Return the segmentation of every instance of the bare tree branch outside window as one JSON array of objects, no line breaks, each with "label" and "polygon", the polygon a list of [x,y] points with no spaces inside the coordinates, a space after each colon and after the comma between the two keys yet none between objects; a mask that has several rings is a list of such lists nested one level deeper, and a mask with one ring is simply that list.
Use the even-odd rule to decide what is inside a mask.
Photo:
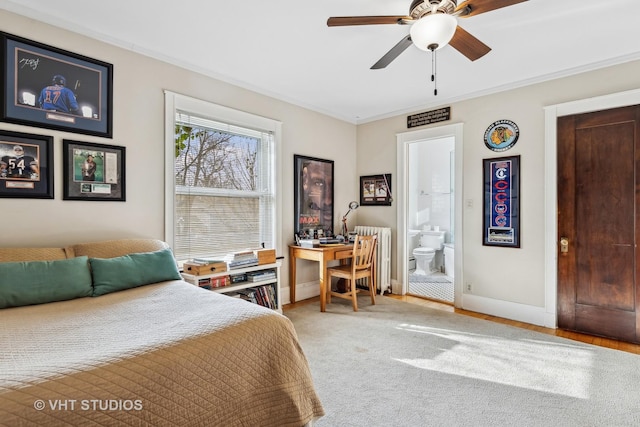
[{"label": "bare tree branch outside window", "polygon": [[[260,201],[256,194],[260,181],[258,166],[259,138],[211,129],[178,124],[175,128],[175,183],[177,187],[185,187],[184,194],[176,194],[176,241],[184,242],[185,248],[175,247],[177,255],[182,251],[193,255],[193,247],[215,248],[218,252],[223,253],[239,249],[239,241],[234,241],[233,236],[241,236],[245,240],[240,247],[258,247],[261,243],[259,216]],[[207,192],[208,190],[245,191],[249,192],[246,197]],[[223,231],[224,241],[220,238]]]}]

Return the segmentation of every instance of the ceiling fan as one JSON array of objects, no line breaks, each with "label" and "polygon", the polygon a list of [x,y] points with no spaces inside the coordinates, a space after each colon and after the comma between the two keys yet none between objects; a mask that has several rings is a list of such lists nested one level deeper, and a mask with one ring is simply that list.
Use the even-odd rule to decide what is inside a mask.
[{"label": "ceiling fan", "polygon": [[492,49],[456,24],[458,18],[465,18],[523,2],[528,0],[470,0],[462,1],[458,6],[458,0],[412,0],[409,15],[405,16],[362,16],[330,17],[327,22],[328,27],[343,26],[385,24],[411,25],[410,33],[386,53],[371,69],[379,69],[384,68],[388,65],[413,43],[420,49],[432,52],[449,44],[469,59],[475,61],[488,53]]}]

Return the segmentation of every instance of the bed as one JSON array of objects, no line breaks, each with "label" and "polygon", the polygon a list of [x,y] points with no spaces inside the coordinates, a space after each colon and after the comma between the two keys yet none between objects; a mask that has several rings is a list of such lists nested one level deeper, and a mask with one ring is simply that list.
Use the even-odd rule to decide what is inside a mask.
[{"label": "bed", "polygon": [[[181,280],[170,280],[108,293],[97,297],[90,296],[55,302],[0,309],[0,420],[7,425],[110,425],[303,426],[322,416],[323,409],[315,390],[307,362],[291,322],[279,313],[248,302],[198,288]],[[64,248],[64,257],[77,256],[84,251],[77,248]],[[7,250],[0,250],[0,261],[8,261]],[[0,277],[0,286],[8,280]]]}]

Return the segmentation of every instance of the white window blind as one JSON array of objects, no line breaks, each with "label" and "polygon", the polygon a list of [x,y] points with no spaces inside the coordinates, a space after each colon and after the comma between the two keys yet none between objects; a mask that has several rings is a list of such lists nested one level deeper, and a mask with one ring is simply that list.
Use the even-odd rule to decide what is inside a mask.
[{"label": "white window blind", "polygon": [[276,195],[276,144],[274,131],[229,122],[214,115],[208,116],[198,109],[179,108],[177,104],[173,110],[174,125],[173,146],[174,162],[170,172],[173,176],[173,210],[172,215],[173,249],[177,259],[182,261],[205,256],[223,256],[228,253],[248,248],[266,247],[279,249],[277,210],[279,205]]}]

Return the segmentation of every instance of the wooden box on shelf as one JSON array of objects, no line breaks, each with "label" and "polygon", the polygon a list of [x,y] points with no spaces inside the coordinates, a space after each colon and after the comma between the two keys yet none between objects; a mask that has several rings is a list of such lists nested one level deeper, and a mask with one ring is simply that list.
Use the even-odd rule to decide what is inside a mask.
[{"label": "wooden box on shelf", "polygon": [[189,274],[196,275],[202,275],[215,273],[226,272],[227,270],[227,263],[223,261],[219,261],[205,264],[199,263],[193,263],[187,262],[183,264],[184,272]]},{"label": "wooden box on shelf", "polygon": [[275,249],[258,249],[253,251],[258,259],[258,264],[261,265],[268,264],[272,264],[276,262],[276,253]]}]

